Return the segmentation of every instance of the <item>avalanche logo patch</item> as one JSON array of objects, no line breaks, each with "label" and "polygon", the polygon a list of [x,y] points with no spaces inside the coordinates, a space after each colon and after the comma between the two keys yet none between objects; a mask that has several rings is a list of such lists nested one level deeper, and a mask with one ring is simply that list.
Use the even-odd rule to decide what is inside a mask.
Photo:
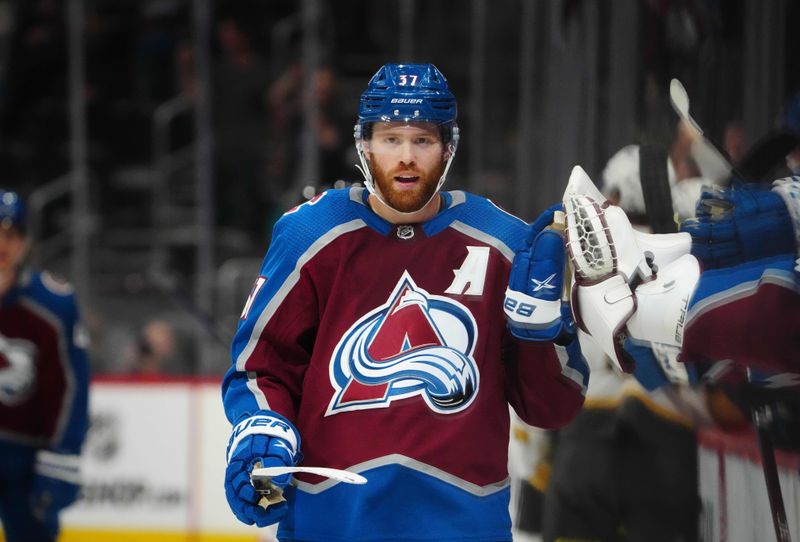
[{"label": "avalanche logo patch", "polygon": [[9,406],[15,406],[27,400],[32,394],[35,388],[37,378],[36,367],[37,348],[35,344],[23,339],[10,339],[0,335],[0,403]]},{"label": "avalanche logo patch", "polygon": [[479,388],[479,375],[473,352],[477,337],[477,326],[473,316],[466,307],[450,298],[432,295],[417,286],[406,270],[384,304],[359,319],[343,336],[334,350],[330,365],[330,378],[335,391],[325,416],[348,411],[388,407],[393,401],[420,396],[433,412],[448,414],[462,411],[472,403]]}]

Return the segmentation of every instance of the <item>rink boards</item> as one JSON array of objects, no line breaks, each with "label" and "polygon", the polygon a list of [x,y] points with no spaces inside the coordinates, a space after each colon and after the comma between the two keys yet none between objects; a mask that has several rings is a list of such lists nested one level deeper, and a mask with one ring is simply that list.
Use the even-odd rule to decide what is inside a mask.
[{"label": "rink boards", "polygon": [[[700,493],[703,507],[701,518],[701,541],[706,542],[760,542],[776,539],[767,493],[766,484],[760,458],[757,440],[753,431],[745,431],[738,433],[726,433],[713,429],[703,429],[698,434],[699,453],[698,460]],[[779,451],[776,455],[780,482],[791,540],[800,540],[800,455]]]},{"label": "rink boards", "polygon": [[[219,380],[166,379],[95,379],[92,385],[90,406],[92,425],[84,453],[84,487],[81,499],[62,515],[63,535],[59,542],[140,542],[275,542],[272,531],[246,526],[238,522],[229,511],[223,491],[224,457],[230,427],[222,412]],[[704,542],[752,542],[775,539],[757,445],[752,433],[733,435],[705,429],[699,436],[699,490],[703,503],[701,526]],[[784,500],[793,541],[800,539],[800,455],[779,452],[778,461]]]},{"label": "rink boards", "polygon": [[80,500],[62,515],[63,535],[59,542],[134,541],[174,542],[178,541],[209,542],[265,542],[274,540],[271,532],[242,525],[232,516],[225,499],[223,486],[226,445],[231,429],[222,411],[219,380],[188,380],[96,379],[92,384],[90,400],[91,427],[84,450],[84,485]]}]

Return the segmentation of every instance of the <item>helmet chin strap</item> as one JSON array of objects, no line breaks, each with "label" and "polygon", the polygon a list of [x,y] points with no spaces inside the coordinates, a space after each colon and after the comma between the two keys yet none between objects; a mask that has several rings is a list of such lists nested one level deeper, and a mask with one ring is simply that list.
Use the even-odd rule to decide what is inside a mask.
[{"label": "helmet chin strap", "polygon": [[375,196],[379,201],[399,214],[405,216],[410,216],[427,206],[438,194],[445,181],[454,157],[457,145],[455,142],[449,142],[448,147],[449,156],[443,172],[438,182],[436,189],[429,199],[417,211],[406,212],[398,210],[389,204],[383,197],[373,178],[361,141],[356,141],[356,147],[361,165],[356,164],[355,167],[363,174],[365,181],[365,185],[370,194]]}]

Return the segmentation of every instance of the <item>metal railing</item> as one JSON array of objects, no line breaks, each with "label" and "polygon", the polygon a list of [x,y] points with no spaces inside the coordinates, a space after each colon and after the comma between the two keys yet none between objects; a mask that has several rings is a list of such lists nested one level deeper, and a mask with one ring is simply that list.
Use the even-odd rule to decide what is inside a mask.
[{"label": "metal railing", "polygon": [[33,249],[31,253],[30,260],[35,267],[40,268],[52,260],[55,256],[71,246],[72,236],[71,225],[47,239],[44,238],[44,229],[45,216],[44,209],[51,203],[61,198],[71,195],[72,191],[72,173],[67,173],[41,186],[32,192],[28,198],[29,219],[28,226]]}]

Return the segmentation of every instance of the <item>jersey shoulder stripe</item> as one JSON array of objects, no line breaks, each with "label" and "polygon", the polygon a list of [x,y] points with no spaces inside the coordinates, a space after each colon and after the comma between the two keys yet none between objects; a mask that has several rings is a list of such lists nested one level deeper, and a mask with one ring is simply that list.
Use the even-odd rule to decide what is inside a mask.
[{"label": "jersey shoulder stripe", "polygon": [[513,260],[514,254],[524,247],[529,232],[528,225],[522,220],[500,208],[490,200],[467,192],[454,192],[454,201],[463,198],[463,203],[452,209],[454,216],[449,226],[454,229],[466,235],[496,248],[509,262]]},{"label": "jersey shoulder stripe", "polygon": [[328,191],[283,215],[274,228],[272,240],[261,268],[260,275],[264,279],[263,286],[252,301],[247,318],[241,321],[233,345],[233,356],[237,370],[245,371],[245,363],[252,353],[264,328],[290,291],[299,281],[302,268],[320,251],[341,236],[367,226],[365,215],[371,212],[361,203],[351,198],[351,191],[346,189]]}]

